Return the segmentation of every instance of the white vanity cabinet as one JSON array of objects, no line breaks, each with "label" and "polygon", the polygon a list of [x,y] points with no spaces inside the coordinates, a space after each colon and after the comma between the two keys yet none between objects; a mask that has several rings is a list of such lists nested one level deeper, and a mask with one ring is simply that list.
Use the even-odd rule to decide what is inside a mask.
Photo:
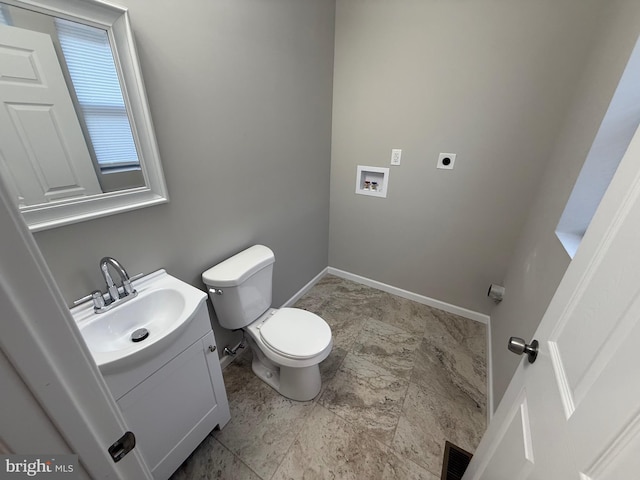
[{"label": "white vanity cabinet", "polygon": [[205,301],[203,300],[193,319],[182,335],[163,351],[134,367],[121,371],[103,372],[104,377],[126,420],[129,428],[136,436],[136,445],[156,480],[166,480],[217,425],[220,429],[231,419],[214,336],[211,327]]}]

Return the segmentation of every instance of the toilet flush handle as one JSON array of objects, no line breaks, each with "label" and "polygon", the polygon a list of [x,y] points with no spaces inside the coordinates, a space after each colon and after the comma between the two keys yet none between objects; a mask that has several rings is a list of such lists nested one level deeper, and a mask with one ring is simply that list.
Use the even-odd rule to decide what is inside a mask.
[{"label": "toilet flush handle", "polygon": [[212,288],[211,287],[210,292],[217,295],[221,295],[223,294],[223,290],[214,288]]}]

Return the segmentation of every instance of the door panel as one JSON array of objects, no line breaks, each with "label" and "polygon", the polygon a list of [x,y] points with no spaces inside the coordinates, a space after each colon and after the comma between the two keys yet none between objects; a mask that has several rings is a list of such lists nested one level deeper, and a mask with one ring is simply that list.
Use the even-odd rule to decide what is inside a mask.
[{"label": "door panel", "polygon": [[65,127],[60,124],[52,105],[24,104],[13,104],[5,103],[14,130],[26,154],[27,161],[13,162],[11,168],[21,180],[21,189],[28,197],[23,196],[28,204],[34,204],[70,197],[85,195],[86,191],[74,169],[72,158],[65,145],[63,131]]},{"label": "door panel", "polygon": [[504,432],[500,436],[500,440],[495,449],[501,452],[504,457],[503,465],[488,464],[485,474],[486,477],[496,480],[513,480],[527,478],[528,473],[532,470],[534,463],[533,449],[531,439],[531,429],[526,395],[526,391],[522,390],[517,401],[513,405],[512,411],[504,425]]},{"label": "door panel", "polygon": [[637,452],[640,452],[640,427],[637,417],[632,425],[631,425],[618,437],[619,441],[614,441],[598,460],[591,465],[581,473],[584,480],[617,480],[629,478],[628,472],[636,472],[640,471],[640,457]]},{"label": "door panel", "polygon": [[5,84],[10,83],[20,84],[43,85],[42,80],[38,74],[37,61],[32,50],[9,45],[0,45],[0,63],[2,66],[2,75],[0,79]]},{"label": "door panel", "polygon": [[[635,280],[638,276],[638,266],[635,262],[622,259],[618,262],[607,262],[604,258],[594,258],[590,271],[585,276],[565,315],[559,319],[558,325],[550,336],[550,341],[557,343],[558,358],[562,361],[562,365],[557,365],[557,371],[564,375],[575,407],[579,405],[595,380],[599,376],[606,365],[616,353],[622,341],[633,327],[637,318],[630,314],[629,310],[637,301],[640,291],[640,285]],[[607,239],[607,249],[613,249],[617,251],[632,251],[639,245],[640,233],[637,227],[640,223],[639,212],[632,210],[614,239]]]},{"label": "door panel", "polygon": [[[637,346],[640,341],[640,325],[636,321],[633,329],[618,346],[616,353],[609,358],[604,369],[586,393],[575,413],[569,421],[569,427],[574,442],[579,442],[581,448],[576,450],[577,463],[581,471],[593,478],[608,478],[595,473],[600,471],[613,460],[620,461],[626,456],[638,465],[639,470],[630,470],[636,472],[640,471],[640,449],[636,449],[634,454],[628,455],[633,449],[632,445],[638,445],[640,430],[640,384],[637,380]],[[640,312],[632,308],[629,312],[636,319],[640,318]]]}]

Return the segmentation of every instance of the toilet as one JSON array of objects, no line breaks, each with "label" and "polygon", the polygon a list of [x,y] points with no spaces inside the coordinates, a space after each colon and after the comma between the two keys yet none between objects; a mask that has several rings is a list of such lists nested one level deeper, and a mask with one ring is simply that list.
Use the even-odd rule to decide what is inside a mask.
[{"label": "toilet", "polygon": [[275,259],[273,251],[264,245],[255,245],[210,268],[202,274],[203,281],[207,286],[220,326],[232,330],[243,329],[253,353],[252,371],[262,380],[284,396],[297,401],[311,400],[320,392],[321,384],[319,365],[331,352],[333,341],[330,327],[321,317],[305,310],[294,308],[271,309],[272,293],[272,276]]}]

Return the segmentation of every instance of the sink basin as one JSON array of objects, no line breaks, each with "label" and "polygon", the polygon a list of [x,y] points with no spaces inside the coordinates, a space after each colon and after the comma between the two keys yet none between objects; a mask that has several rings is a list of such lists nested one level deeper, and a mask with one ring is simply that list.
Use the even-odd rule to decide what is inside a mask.
[{"label": "sink basin", "polygon": [[72,308],[71,312],[92,355],[101,370],[110,369],[130,365],[147,358],[162,349],[182,332],[189,324],[201,304],[206,301],[206,294],[192,286],[169,275],[162,269],[133,282],[134,287],[138,293],[137,297],[100,314],[95,313],[91,302]]},{"label": "sink basin", "polygon": [[96,315],[95,319],[87,323],[81,329],[84,338],[91,351],[105,353],[126,349],[132,346],[131,333],[141,328],[145,328],[149,333],[147,339],[151,340],[168,332],[184,310],[185,300],[183,296],[175,290],[164,288],[150,291],[146,295],[137,297],[126,305],[122,305],[104,314]]}]

